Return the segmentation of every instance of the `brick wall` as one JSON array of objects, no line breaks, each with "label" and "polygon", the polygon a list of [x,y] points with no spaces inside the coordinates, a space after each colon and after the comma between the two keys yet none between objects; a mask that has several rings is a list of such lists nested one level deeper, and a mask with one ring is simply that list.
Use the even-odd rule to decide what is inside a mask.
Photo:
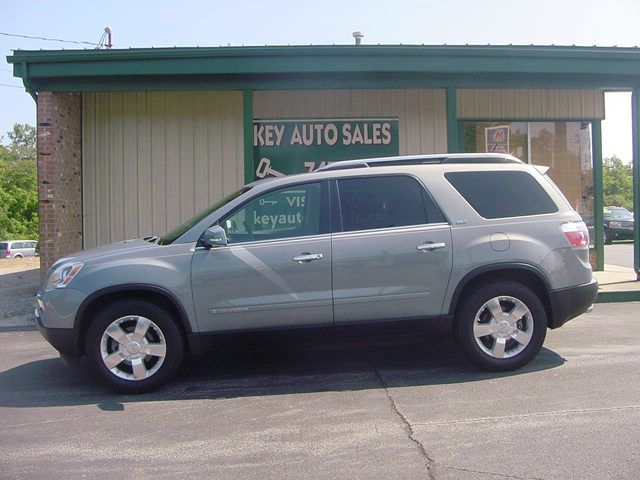
[{"label": "brick wall", "polygon": [[38,97],[37,115],[38,145],[38,187],[39,193],[41,277],[56,259],[82,249],[82,194],[81,169],[81,93],[61,93],[41,92]]}]

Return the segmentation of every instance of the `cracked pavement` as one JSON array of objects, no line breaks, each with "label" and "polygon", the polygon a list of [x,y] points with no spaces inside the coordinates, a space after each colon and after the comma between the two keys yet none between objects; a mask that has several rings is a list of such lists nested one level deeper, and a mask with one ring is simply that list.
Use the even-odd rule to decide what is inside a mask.
[{"label": "cracked pavement", "polygon": [[0,478],[222,478],[298,479],[302,478],[401,479],[634,479],[640,477],[640,328],[640,303],[598,304],[593,311],[548,334],[545,348],[535,361],[521,371],[503,374],[481,372],[468,364],[453,341],[442,337],[401,337],[384,340],[321,340],[311,343],[237,348],[192,361],[175,381],[159,392],[140,396],[114,395],[98,384],[86,370],[63,366],[52,348],[35,332],[0,332]]}]

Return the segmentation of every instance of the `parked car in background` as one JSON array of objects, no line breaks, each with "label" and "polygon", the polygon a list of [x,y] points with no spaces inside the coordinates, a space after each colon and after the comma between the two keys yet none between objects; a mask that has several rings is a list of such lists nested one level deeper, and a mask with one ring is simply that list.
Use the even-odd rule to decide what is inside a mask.
[{"label": "parked car in background", "polygon": [[[615,240],[633,240],[634,222],[634,216],[630,211],[622,207],[611,206],[603,208],[604,238],[604,243],[610,245]],[[583,214],[582,218],[588,228],[592,246],[595,239],[594,219],[593,215],[587,215]]]},{"label": "parked car in background", "polygon": [[34,240],[9,240],[0,242],[0,258],[20,258],[34,256],[37,254],[37,250],[38,242]]},{"label": "parked car in background", "polygon": [[634,216],[627,208],[611,206],[604,209],[604,238],[605,244],[610,244],[615,240],[632,240],[634,233]]}]

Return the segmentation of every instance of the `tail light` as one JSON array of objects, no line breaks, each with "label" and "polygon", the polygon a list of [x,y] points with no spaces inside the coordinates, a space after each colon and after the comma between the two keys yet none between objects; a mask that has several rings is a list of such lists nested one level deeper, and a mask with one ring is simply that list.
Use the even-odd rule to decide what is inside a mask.
[{"label": "tail light", "polygon": [[588,247],[589,243],[589,235],[587,225],[583,222],[569,222],[561,225],[562,231],[565,237],[573,248]]},{"label": "tail light", "polygon": [[8,259],[11,255],[11,253],[10,249],[7,249],[6,252],[6,256]]}]

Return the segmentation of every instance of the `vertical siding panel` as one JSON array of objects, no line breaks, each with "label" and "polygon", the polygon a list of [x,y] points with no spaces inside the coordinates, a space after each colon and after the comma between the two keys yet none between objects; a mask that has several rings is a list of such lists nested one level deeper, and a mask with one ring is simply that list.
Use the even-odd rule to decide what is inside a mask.
[{"label": "vertical siding panel", "polygon": [[420,153],[432,153],[434,149],[435,121],[433,101],[434,91],[432,90],[418,90],[419,100],[419,112],[421,125],[420,140]]},{"label": "vertical siding panel", "polygon": [[522,89],[493,90],[479,89],[460,89],[458,93],[458,115],[463,118],[477,118],[484,119],[489,118],[528,119],[603,118],[604,92],[595,90],[563,89],[534,89],[530,90]]},{"label": "vertical siding panel", "polygon": [[493,115],[492,108],[492,100],[490,96],[490,91],[485,89],[481,90],[478,90],[473,93],[477,96],[477,109],[474,113],[472,111],[473,117],[483,117],[481,116],[490,117]]},{"label": "vertical siding panel", "polygon": [[176,95],[179,101],[179,154],[178,158],[180,183],[179,187],[180,203],[180,223],[184,222],[193,216],[195,212],[194,201],[194,116],[194,104],[195,94],[188,92],[181,92]]},{"label": "vertical siding panel", "polygon": [[351,90],[339,90],[335,91],[335,95],[336,109],[333,116],[336,117],[344,117],[348,116],[347,113],[350,109],[351,99]]},{"label": "vertical siding panel", "polygon": [[[381,112],[390,112],[390,115],[394,116],[398,116],[394,108],[392,90],[384,89],[381,94]],[[399,129],[404,128],[403,123],[404,119],[399,119]]]},{"label": "vertical siding panel", "polygon": [[209,204],[209,189],[208,180],[209,176],[208,153],[207,111],[208,96],[206,92],[198,92],[195,96],[194,127],[194,205],[196,213],[204,210]]},{"label": "vertical siding panel", "polygon": [[517,117],[524,117],[529,115],[529,100],[531,93],[530,91],[524,91],[520,92],[511,90],[512,100],[515,104],[515,109]]},{"label": "vertical siding panel", "polygon": [[111,239],[111,211],[110,186],[111,182],[110,167],[110,124],[109,93],[96,93],[96,199],[96,244],[99,245],[110,243]]},{"label": "vertical siding panel", "polygon": [[354,116],[359,117],[364,116],[366,100],[365,98],[364,91],[360,89],[352,90],[352,111],[354,112]]},{"label": "vertical siding panel", "polygon": [[208,140],[209,184],[209,198],[208,203],[213,203],[218,199],[223,197],[223,168],[222,161],[223,157],[222,140],[222,98],[220,93],[212,92],[208,92]]},{"label": "vertical siding panel", "polygon": [[268,98],[263,91],[254,91],[253,94],[253,113],[255,119],[259,119],[263,116],[262,112],[266,109],[264,103],[265,99]]},{"label": "vertical siding panel", "polygon": [[139,236],[139,224],[138,185],[138,162],[137,141],[138,137],[137,124],[137,93],[123,93],[123,189],[122,196],[123,200],[124,226],[124,233],[123,238],[135,238]]},{"label": "vertical siding panel", "polygon": [[434,134],[434,149],[433,153],[445,152],[447,149],[447,134],[446,127],[447,123],[446,110],[446,98],[444,89],[434,90],[434,99],[435,101],[433,110],[436,118]]},{"label": "vertical siding panel", "polygon": [[407,145],[406,150],[407,154],[416,154],[420,153],[420,137],[422,132],[420,120],[419,108],[419,104],[413,91],[403,90],[403,95],[405,103],[405,107],[404,114],[407,119],[406,140]]},{"label": "vertical siding panel", "polygon": [[230,94],[232,98],[234,107],[234,118],[236,133],[236,146],[235,150],[236,162],[236,180],[234,190],[237,190],[245,184],[244,177],[244,132],[243,128],[244,122],[243,95],[239,92],[231,92]]},{"label": "vertical siding panel", "polygon": [[236,161],[239,161],[236,157],[236,136],[238,133],[236,130],[236,124],[233,117],[235,99],[232,92],[226,92],[222,94],[222,150],[223,178],[223,185],[222,192],[224,197],[234,192],[237,188],[238,181],[237,174]]},{"label": "vertical siding panel", "polygon": [[152,184],[151,133],[150,92],[139,92],[137,95],[137,134],[138,180],[137,184],[138,202],[138,230],[140,236],[165,233],[163,232],[154,232],[152,222]]},{"label": "vertical siding panel", "polygon": [[152,185],[152,229],[155,234],[162,234],[168,232],[166,217],[167,204],[166,179],[166,93],[162,92],[153,92],[150,94],[151,102],[151,159],[152,165],[151,169]]},{"label": "vertical siding panel", "polygon": [[394,115],[403,119],[403,128],[399,129],[399,136],[398,140],[399,146],[399,154],[404,155],[408,154],[407,132],[411,127],[410,122],[407,118],[406,97],[402,91],[394,90],[392,94],[393,102],[393,109]]},{"label": "vertical siding panel", "polygon": [[165,138],[166,152],[166,164],[165,168],[166,176],[166,195],[167,199],[166,214],[167,229],[170,230],[180,224],[181,217],[180,214],[181,209],[180,204],[180,101],[178,93],[174,92],[170,92],[166,94],[166,134]]},{"label": "vertical siding panel", "polygon": [[96,101],[95,94],[91,93],[84,93],[82,100],[82,181],[83,185],[82,189],[83,203],[82,209],[83,221],[83,248],[90,248],[96,246],[96,213],[96,153]]},{"label": "vertical siding panel", "polygon": [[111,242],[124,240],[124,208],[123,193],[124,183],[123,130],[123,94],[120,92],[113,92],[109,94],[110,126],[110,135],[109,139],[110,147],[110,176],[111,180],[110,191],[111,215]]}]

